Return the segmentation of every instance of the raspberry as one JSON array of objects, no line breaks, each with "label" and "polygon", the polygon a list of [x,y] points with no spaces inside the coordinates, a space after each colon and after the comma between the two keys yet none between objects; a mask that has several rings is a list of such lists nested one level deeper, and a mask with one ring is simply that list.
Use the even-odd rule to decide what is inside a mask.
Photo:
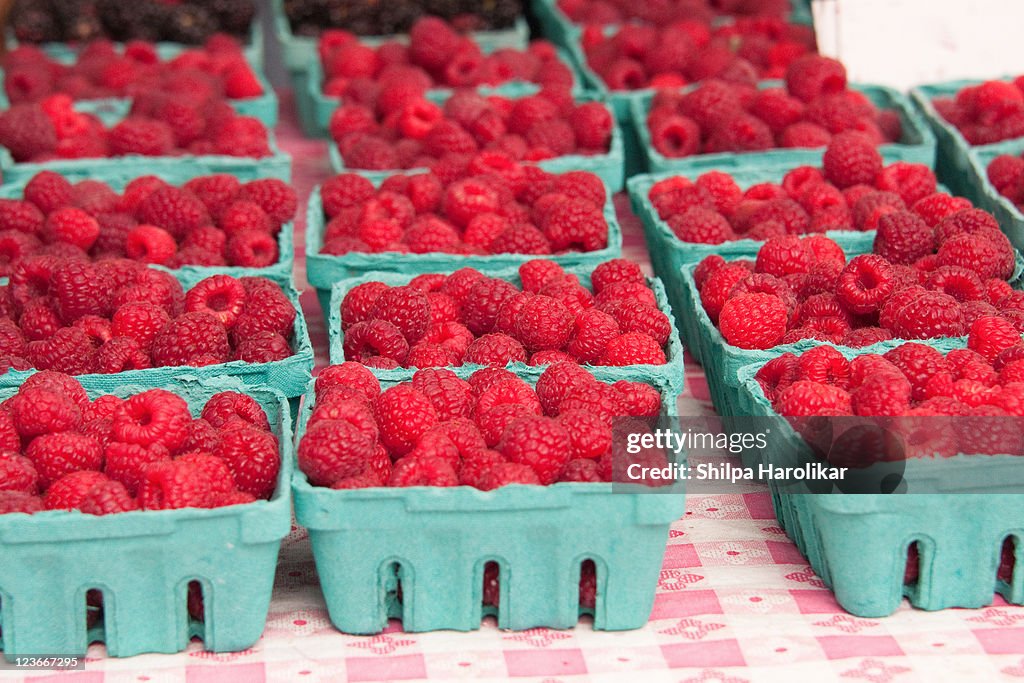
[{"label": "raspberry", "polygon": [[26,185],[23,191],[24,200],[34,205],[44,214],[49,214],[70,204],[72,200],[72,187],[69,181],[62,176],[52,171],[42,171],[34,176]]},{"label": "raspberry", "polygon": [[936,226],[937,241],[941,244],[954,237],[965,235],[973,235],[989,237],[1000,232],[1000,227],[993,215],[980,209],[967,208],[945,216]]},{"label": "raspberry", "polygon": [[298,206],[297,196],[295,190],[279,179],[260,179],[247,182],[242,186],[238,198],[253,202],[266,212],[276,224],[282,224],[291,221],[295,216]]},{"label": "raspberry", "polygon": [[371,319],[389,322],[400,330],[409,344],[414,344],[422,338],[430,324],[430,307],[428,298],[425,294],[410,286],[402,286],[385,289],[377,298],[369,314]]},{"label": "raspberry", "polygon": [[851,313],[866,314],[876,311],[883,301],[893,292],[894,286],[892,267],[883,257],[872,255],[854,256],[840,274],[836,291],[837,298]]},{"label": "raspberry", "polygon": [[351,423],[337,420],[324,420],[309,425],[298,445],[297,454],[299,466],[314,486],[329,486],[338,481],[362,474],[374,451],[374,444],[366,433]]},{"label": "raspberry", "polygon": [[849,388],[850,369],[849,362],[841,353],[831,346],[820,346],[809,350],[800,356],[797,363],[797,375],[796,380],[805,380],[824,384],[833,385],[845,390]]},{"label": "raspberry", "polygon": [[699,153],[701,148],[701,130],[697,123],[688,117],[677,115],[656,118],[648,117],[648,126],[650,130],[651,143],[656,151],[666,157],[673,158],[685,157]]},{"label": "raspberry", "polygon": [[984,235],[975,235],[961,234],[948,239],[941,244],[938,251],[937,262],[939,266],[959,266],[972,270],[983,280],[991,278],[1008,279],[1012,273],[1014,261],[1013,250],[1008,241],[1001,233],[991,233]]},{"label": "raspberry", "polygon": [[779,356],[770,360],[759,369],[755,376],[765,396],[770,402],[774,403],[778,394],[798,379],[799,365],[797,357],[789,351]]},{"label": "raspberry", "polygon": [[344,297],[341,307],[342,328],[346,329],[354,324],[368,320],[371,312],[379,296],[390,288],[387,284],[377,281],[372,281],[359,284],[352,288]]},{"label": "raspberry", "polygon": [[[729,263],[719,268],[710,275],[700,290],[700,296],[702,305],[712,322],[717,322],[723,306],[730,295],[735,285],[749,277],[751,271],[741,264]],[[765,251],[763,246],[759,254],[759,259]]]},{"label": "raspberry", "polygon": [[359,175],[350,173],[337,175],[324,182],[320,189],[321,200],[325,213],[329,219],[334,217],[344,209],[359,206],[374,197],[376,191],[370,181]]},{"label": "raspberry", "polygon": [[902,162],[897,162],[890,165],[881,170],[876,179],[876,185],[880,190],[894,192],[899,195],[908,206],[912,206],[920,200],[935,193],[937,189],[935,175],[926,165]]},{"label": "raspberry", "polygon": [[671,323],[663,312],[656,308],[634,300],[622,300],[601,308],[611,314],[622,332],[639,332],[651,337],[662,346],[667,342],[671,332]]},{"label": "raspberry", "polygon": [[39,435],[32,440],[25,452],[37,471],[40,485],[45,489],[52,483],[72,472],[101,469],[103,459],[103,450],[100,444],[93,438],[72,432],[59,432]]},{"label": "raspberry", "polygon": [[108,477],[99,472],[86,470],[73,472],[62,477],[49,486],[43,497],[43,508],[47,510],[68,510],[79,509],[82,503],[93,488],[110,481]]},{"label": "raspberry", "polygon": [[734,151],[738,152],[766,150],[775,146],[771,131],[766,124],[756,117],[745,114],[736,114],[715,129],[707,141],[706,150],[720,152]]},{"label": "raspberry", "polygon": [[249,229],[265,232],[269,234],[275,232],[275,226],[269,215],[253,202],[247,201],[235,201],[221,211],[218,220],[220,227],[227,236],[232,236]]},{"label": "raspberry", "polygon": [[941,266],[930,273],[925,284],[930,289],[946,293],[962,302],[980,302],[984,297],[984,285],[975,273],[965,268],[954,266]]},{"label": "raspberry", "polygon": [[826,385],[815,382],[798,380],[781,390],[775,400],[773,408],[781,415],[787,417],[806,417],[821,415],[850,414],[851,409],[851,398],[849,393],[833,385]]},{"label": "raspberry", "polygon": [[164,309],[153,304],[141,303],[127,303],[118,308],[113,315],[111,321],[111,336],[116,337],[129,337],[136,341],[141,349],[148,350],[159,331],[170,321],[170,317]]},{"label": "raspberry", "polygon": [[26,356],[31,365],[38,369],[52,370],[68,374],[85,374],[93,370],[93,348],[87,335],[78,327],[57,329],[49,338],[41,341],[32,341],[27,345]]},{"label": "raspberry", "polygon": [[72,399],[55,387],[35,387],[23,386],[9,402],[11,417],[19,435],[24,439],[43,434],[76,430],[81,423],[81,410]]},{"label": "raspberry", "polygon": [[259,230],[246,230],[229,237],[225,252],[227,260],[230,265],[252,268],[263,268],[276,263],[279,257],[278,245],[275,238]]},{"label": "raspberry", "polygon": [[618,322],[609,314],[597,309],[587,309],[576,316],[573,333],[568,344],[567,350],[581,363],[595,364],[599,362],[609,342],[619,336],[621,332]]},{"label": "raspberry", "polygon": [[197,464],[182,459],[163,462],[152,463],[146,470],[144,482],[140,488],[138,499],[141,508],[151,510],[179,509],[189,507],[209,508],[216,503],[216,494],[203,469]]},{"label": "raspberry", "polygon": [[571,442],[569,434],[559,422],[551,418],[527,416],[517,419],[507,426],[498,445],[498,450],[509,462],[527,465],[534,471],[542,485],[548,485],[557,481],[562,470],[570,458],[571,450]]},{"label": "raspberry", "polygon": [[185,300],[185,311],[190,312],[201,311],[214,315],[227,328],[231,328],[239,315],[245,307],[247,295],[245,289],[240,282],[231,276],[223,275],[214,275],[199,282],[187,292]]},{"label": "raspberry", "polygon": [[652,386],[643,383],[620,380],[612,385],[619,393],[622,398],[622,403],[626,414],[632,417],[655,418],[660,415],[662,406],[660,392]]},{"label": "raspberry", "polygon": [[50,292],[56,299],[58,312],[65,323],[71,323],[86,315],[104,316],[108,313],[110,297],[109,284],[92,264],[86,261],[66,260],[55,268],[50,280]]},{"label": "raspberry", "polygon": [[400,329],[393,324],[382,320],[372,320],[354,324],[346,331],[343,343],[344,354],[347,360],[363,362],[371,356],[383,356],[391,359],[400,364],[405,361],[409,351],[409,345]]},{"label": "raspberry", "polygon": [[910,407],[911,393],[911,385],[905,378],[890,374],[875,374],[867,377],[851,394],[851,407],[854,414],[862,416],[895,416],[903,414]]},{"label": "raspberry", "polygon": [[669,218],[668,225],[678,239],[688,243],[719,244],[736,239],[737,237],[728,221],[720,214],[715,211],[695,207]]},{"label": "raspberry", "polygon": [[961,197],[955,197],[942,193],[935,193],[918,200],[913,204],[912,211],[922,217],[928,225],[934,227],[944,218],[960,211],[972,208],[969,200]]},{"label": "raspberry", "polygon": [[39,105],[18,104],[5,111],[0,117],[0,144],[7,148],[15,161],[21,162],[31,160],[39,155],[43,155],[53,152],[58,144],[54,125]]},{"label": "raspberry", "polygon": [[936,292],[927,292],[921,294],[895,311],[892,316],[891,329],[898,337],[906,339],[926,339],[936,337],[948,337],[959,336],[964,333],[964,325],[962,313],[956,300],[948,295]]},{"label": "raspberry", "polygon": [[458,475],[449,462],[441,458],[424,456],[403,458],[396,463],[388,483],[392,487],[428,486],[439,487],[457,486],[459,482]]},{"label": "raspberry", "polygon": [[597,102],[588,102],[575,107],[568,119],[575,135],[576,143],[579,147],[597,150],[607,150],[614,125],[613,118],[605,105]]},{"label": "raspberry", "polygon": [[574,328],[574,317],[562,303],[548,296],[538,295],[529,298],[523,305],[516,320],[516,337],[529,352],[551,349],[559,349],[567,343]]},{"label": "raspberry", "polygon": [[260,331],[242,338],[237,342],[233,356],[233,360],[239,360],[248,363],[265,363],[283,360],[293,355],[292,347],[285,338],[275,332],[267,331]]},{"label": "raspberry", "polygon": [[877,233],[874,241],[873,252],[896,264],[912,264],[920,258],[935,252],[935,231],[923,220],[913,213],[903,210],[882,215],[878,221]]},{"label": "raspberry", "polygon": [[231,472],[236,488],[257,498],[269,498],[274,490],[280,466],[280,458],[277,438],[271,433],[254,427],[242,427],[222,432],[221,441],[213,454],[223,459]]},{"label": "raspberry", "polygon": [[202,311],[195,311],[178,316],[165,325],[154,338],[151,352],[154,365],[159,366],[201,365],[213,362],[226,362],[230,355],[230,348],[225,330],[219,319],[212,314]]},{"label": "raspberry", "polygon": [[747,349],[765,349],[778,345],[786,331],[788,316],[785,304],[779,297],[768,294],[755,293],[741,295],[726,301],[719,317],[719,328],[725,341],[734,346]]},{"label": "raspberry", "polygon": [[[473,485],[478,489],[486,491],[512,484],[538,485],[542,483],[535,470],[531,467],[524,463],[498,462],[485,468],[477,475]],[[497,604],[497,598],[493,598],[493,604]]]},{"label": "raspberry", "polygon": [[121,121],[109,130],[108,141],[111,156],[120,156],[134,154],[149,156],[167,156],[175,147],[175,140],[173,131],[169,125],[161,121],[138,117],[129,117]]},{"label": "raspberry", "polygon": [[[765,273],[779,277],[795,273],[807,272],[812,262],[812,255],[804,241],[794,236],[782,236],[768,239],[758,252],[755,267],[755,271],[759,273]],[[713,275],[709,282],[715,279]]]},{"label": "raspberry", "polygon": [[437,412],[438,420],[444,422],[457,418],[470,416],[473,400],[472,389],[467,382],[459,378],[452,372],[448,370],[427,369],[416,372],[412,380],[413,387],[427,397]]},{"label": "raspberry", "polygon": [[620,417],[627,413],[622,392],[610,385],[594,382],[580,388],[572,394],[564,399],[559,407],[559,412],[567,412],[571,410],[582,409],[598,416],[609,426],[613,426],[616,417]]},{"label": "raspberry", "polygon": [[619,366],[642,364],[662,365],[668,361],[659,343],[646,334],[635,332],[627,332],[610,340],[606,346],[600,360],[600,365]]},{"label": "raspberry", "polygon": [[375,403],[375,412],[380,430],[382,443],[392,454],[403,455],[412,450],[421,435],[435,425],[438,421],[437,413],[430,401],[423,393],[408,385],[398,385],[383,392]]},{"label": "raspberry", "polygon": [[161,228],[150,225],[140,225],[131,229],[125,239],[125,253],[131,258],[143,262],[164,265],[170,263],[177,251],[177,245],[173,236]]},{"label": "raspberry", "polygon": [[840,133],[832,139],[823,156],[822,164],[826,179],[842,189],[861,184],[873,184],[883,166],[882,157],[868,139],[856,132]]},{"label": "raspberry", "polygon": [[30,459],[12,452],[5,452],[0,457],[0,492],[19,492],[34,495],[38,494],[38,472]]},{"label": "raspberry", "polygon": [[[538,293],[546,285],[565,276],[564,271],[560,265],[553,261],[541,259],[535,259],[526,262],[519,266],[518,271],[523,291],[531,293]],[[599,265],[595,272],[602,267]]]},{"label": "raspberry", "polygon": [[607,247],[608,227],[601,212],[586,200],[574,199],[556,205],[548,212],[543,222],[544,233],[554,250],[568,250],[593,251]]},{"label": "raspberry", "polygon": [[791,62],[785,73],[786,89],[790,94],[806,103],[814,102],[819,96],[843,92],[846,88],[846,71],[841,63],[833,59],[816,55],[806,55]]},{"label": "raspberry", "polygon": [[91,216],[80,209],[69,207],[58,209],[48,215],[42,229],[42,234],[48,242],[60,242],[70,244],[87,251],[95,242],[99,235],[100,231],[99,223]]},{"label": "raspberry", "polygon": [[1021,335],[1010,322],[998,317],[989,317],[977,318],[970,327],[968,338],[968,347],[981,355],[990,363],[994,362],[1001,352],[1021,343]]},{"label": "raspberry", "polygon": [[510,363],[527,361],[527,353],[520,342],[506,334],[500,333],[491,333],[482,335],[473,341],[466,350],[463,360],[468,363],[503,367]]},{"label": "raspberry", "polygon": [[202,226],[210,224],[211,220],[205,205],[192,192],[179,188],[168,186],[155,189],[142,201],[137,210],[136,216],[140,222],[158,226],[170,232],[176,239],[180,239],[190,232]]},{"label": "raspberry", "polygon": [[188,180],[181,188],[192,193],[202,202],[210,216],[217,220],[227,207],[234,203],[239,194],[241,184],[234,176],[226,174],[213,174]]},{"label": "raspberry", "polygon": [[145,471],[150,464],[156,462],[169,461],[171,457],[169,451],[163,445],[156,443],[147,446],[118,442],[111,442],[104,448],[104,473],[112,479],[122,484],[131,495],[136,495],[145,478]]},{"label": "raspberry", "polygon": [[921,344],[910,342],[902,344],[896,348],[886,352],[883,357],[897,368],[910,383],[912,388],[912,397],[918,401],[926,399],[925,388],[931,378],[938,373],[945,372],[947,368],[945,360],[941,353],[934,348]]},{"label": "raspberry", "polygon": [[460,310],[460,321],[475,335],[487,334],[493,330],[497,319],[503,305],[519,293],[516,287],[505,281],[495,278],[483,278],[475,282],[461,303]]},{"label": "raspberry", "polygon": [[153,389],[131,397],[122,403],[114,413],[112,426],[114,437],[119,441],[147,447],[158,443],[173,453],[181,446],[188,434],[188,430],[192,420],[187,403],[180,397],[168,391],[157,389]]}]

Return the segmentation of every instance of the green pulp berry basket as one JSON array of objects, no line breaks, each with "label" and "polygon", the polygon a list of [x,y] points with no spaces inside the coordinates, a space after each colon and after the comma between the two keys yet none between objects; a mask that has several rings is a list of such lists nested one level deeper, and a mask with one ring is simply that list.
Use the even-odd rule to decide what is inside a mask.
[{"label": "green pulp berry basket", "polygon": [[[1024,497],[1008,492],[993,476],[993,490],[972,493],[838,494],[791,493],[773,486],[773,504],[780,522],[844,609],[860,617],[881,617],[894,613],[905,596],[914,607],[927,610],[981,607],[990,604],[996,591],[1009,602],[1024,605],[1024,571],[1019,571],[1024,558]],[[1019,456],[981,456],[961,454],[951,458],[912,460],[907,463],[908,471],[933,472],[939,467],[956,468],[985,457],[985,467],[1019,467]],[[764,363],[744,367],[738,372],[748,416],[778,417],[754,377]],[[780,462],[801,446],[800,438],[789,428],[777,446],[788,445],[776,451],[755,454],[755,460]],[[996,580],[1001,551],[1007,537],[1014,539],[1015,569],[1009,581]],[[916,542],[919,555],[919,577],[914,585],[904,585],[904,570],[909,548]],[[964,347],[963,342],[946,341],[933,344],[942,352]],[[846,349],[842,353],[849,358],[871,351]],[[886,342],[876,353],[898,346],[899,342]],[[777,424],[787,425],[780,417]]]},{"label": "green pulp berry basket", "polygon": [[[758,152],[698,154],[679,158],[666,157],[654,148],[646,121],[654,94],[648,93],[633,99],[630,104],[632,124],[646,157],[646,169],[652,173],[672,172],[683,173],[717,170],[725,171],[744,170],[759,166],[792,168],[802,165],[820,165],[825,148],[793,149],[775,149]],[[899,114],[903,132],[899,142],[880,145],[878,149],[886,163],[901,162],[921,163],[933,168],[935,164],[936,142],[934,134],[907,97],[894,89],[878,85],[850,84],[850,89],[864,95],[881,109],[895,110]],[[762,89],[786,87],[782,81],[761,81],[757,86]],[[685,89],[693,90],[700,85]]]},{"label": "green pulp berry basket", "polygon": [[[623,189],[625,181],[624,175],[625,167],[623,134],[620,126],[613,120],[612,135],[608,152],[600,155],[585,155],[573,154],[541,161],[536,164],[550,173],[566,173],[572,171],[588,171],[600,177],[609,193],[619,192]],[[330,143],[329,154],[332,170],[337,173],[353,172],[368,178],[377,186],[389,176],[398,173],[412,173],[427,172],[426,168],[400,169],[373,171],[347,168],[336,144]],[[601,101],[591,94],[583,94],[575,98],[577,102]],[[429,97],[439,103],[447,99],[451,93]],[[531,93],[521,93],[516,96],[503,95],[514,99],[527,96]]]},{"label": "green pulp berry basket", "polygon": [[974,147],[968,151],[971,173],[969,179],[972,189],[969,195],[978,197],[979,206],[991,212],[997,219],[1003,231],[1018,250],[1024,250],[1024,213],[1009,199],[1000,194],[989,180],[987,170],[989,165],[996,157],[1007,154],[1019,157],[1024,153],[1024,138],[989,145]]},{"label": "green pulp berry basket", "polygon": [[[937,98],[952,98],[963,88],[981,84],[980,80],[956,80],[941,83],[924,85],[911,89],[910,94],[912,99],[933,131],[937,142],[936,153],[936,168],[940,179],[948,185],[958,194],[966,196],[976,203],[981,202],[984,198],[976,184],[971,181],[973,175],[969,154],[971,150],[985,151],[994,145],[984,145],[972,146],[957,128],[938,113],[932,101]],[[1009,76],[999,80],[1012,80]]]},{"label": "green pulp berry basket", "polygon": [[[816,340],[803,340],[790,344],[782,344],[767,350],[747,350],[728,344],[703,308],[694,278],[695,264],[682,266],[682,293],[681,312],[677,317],[683,342],[704,368],[711,397],[717,411],[722,415],[745,415],[740,405],[741,385],[739,379],[740,368],[755,363],[763,363],[786,352],[799,354],[811,348],[826,344]],[[1018,252],[1015,269],[1010,281],[1012,287],[1019,290],[1024,288],[1024,260]],[[875,349],[888,349],[892,344],[910,340],[892,340],[861,348],[858,353],[884,352]],[[931,344],[951,339],[940,338],[925,342]],[[842,350],[848,347],[837,346]]]},{"label": "green pulp berry basket", "polygon": [[[314,105],[308,91],[309,70],[315,66],[319,70],[318,36],[295,35],[284,11],[284,0],[271,0],[271,15],[272,27],[281,49],[283,62],[289,74],[302,128],[307,136],[323,135],[323,127],[317,124]],[[490,52],[502,48],[525,48],[529,40],[529,28],[524,18],[519,18],[512,27],[507,29],[473,32],[473,39],[484,50]],[[392,39],[406,40],[408,36],[380,36],[370,37],[362,36],[359,41],[373,45]]]},{"label": "green pulp berry basket", "polygon": [[[568,47],[573,33],[579,26],[562,11],[557,0],[533,0],[531,4],[534,15],[540,25],[541,33],[547,38],[557,44]],[[792,0],[789,21],[793,23],[811,25],[812,19],[809,4],[809,0]],[[728,17],[722,17],[721,20],[728,20]]]},{"label": "green pulp berry basket", "polygon": [[[251,64],[259,68],[263,66],[265,49],[263,37],[262,23],[258,15],[253,21],[248,34],[248,40],[242,48],[247,60]],[[37,45],[49,56],[54,59],[72,62],[80,49],[80,44],[73,42],[45,42]],[[202,46],[163,41],[155,44],[158,55],[163,59],[170,59],[184,51]],[[18,42],[10,29],[5,35],[5,44],[9,50],[18,47]],[[123,51],[125,43],[114,41],[113,46],[119,52]]]},{"label": "green pulp berry basket", "polygon": [[[0,515],[0,647],[8,661],[20,656],[82,656],[90,643],[102,639],[110,656],[126,657],[144,653],[172,653],[184,650],[193,636],[202,637],[205,649],[218,652],[240,651],[254,645],[263,632],[270,601],[280,543],[291,527],[292,436],[289,408],[284,396],[271,390],[246,388],[226,378],[207,382],[184,377],[172,382],[99,388],[84,377],[83,383],[91,397],[110,392],[124,397],[159,385],[185,398],[196,415],[212,394],[227,390],[244,391],[261,403],[279,440],[282,466],[271,500],[220,508],[144,511],[98,516],[66,511]],[[190,620],[186,605],[188,584],[198,580],[204,595],[205,622]],[[103,592],[104,616],[102,622],[86,630],[86,592],[95,588]],[[11,387],[2,396],[14,395]]]},{"label": "green pulp berry basket", "polygon": [[[311,486],[303,473],[296,468],[293,481],[297,522],[308,529],[321,586],[333,625],[347,634],[381,633],[390,618],[401,618],[404,631],[477,630],[484,614],[494,614],[501,629],[522,630],[535,627],[572,628],[581,617],[578,586],[582,562],[592,560],[596,568],[597,596],[593,617],[596,630],[625,630],[643,627],[650,615],[670,524],[684,513],[685,501],[677,486],[668,494],[613,491],[613,484],[558,483],[550,486],[510,485],[486,492],[465,486],[453,487],[374,488],[343,491]],[[499,564],[500,606],[496,609],[482,606],[483,572],[488,561]],[[651,382],[662,391],[663,411],[674,416],[678,392],[664,383]],[[307,395],[297,428],[300,440],[313,407],[314,394]]]},{"label": "green pulp berry basket", "polygon": [[[248,388],[269,388],[280,392],[289,398],[302,396],[314,365],[314,351],[297,293],[289,279],[272,279],[281,287],[296,310],[291,343],[294,354],[282,360],[260,363],[236,361],[199,367],[183,366],[170,366],[126,371],[113,374],[98,374],[80,375],[77,379],[100,391],[114,392],[122,384],[149,388],[182,381],[191,376],[204,383],[229,378]],[[19,371],[11,369],[0,376],[0,388],[17,387],[36,370]],[[176,277],[187,291],[206,276],[169,271]]]},{"label": "green pulp berry basket", "polygon": [[62,159],[40,162],[16,162],[6,148],[0,147],[0,172],[4,184],[26,182],[43,170],[55,171],[73,181],[92,179],[108,182],[126,182],[141,175],[170,173],[187,168],[192,175],[223,173],[233,175],[243,181],[272,177],[287,181],[291,180],[291,157],[280,149],[272,131],[267,131],[271,156],[259,158],[222,155],[203,155],[155,156],[127,155],[119,157],[74,159]]},{"label": "green pulp berry basket", "polygon": [[[258,67],[252,66],[264,93],[254,97],[226,100],[238,114],[257,118],[269,128],[273,128],[278,122],[278,100],[273,87]],[[132,103],[130,98],[111,97],[76,101],[74,107],[78,111],[95,115],[106,124],[110,125],[127,116],[130,111]],[[0,88],[0,109],[7,109],[11,105],[5,91]],[[0,82],[4,81],[6,73],[0,68]],[[67,62],[65,58],[54,58],[58,61]]]},{"label": "green pulp berry basket", "polygon": [[[633,211],[640,219],[655,271],[664,283],[681,328],[687,323],[681,316],[691,317],[682,273],[684,266],[698,263],[706,257],[717,254],[727,259],[754,258],[764,242],[748,239],[743,239],[717,244],[683,243],[660,216],[649,198],[650,189],[661,180],[679,176],[694,180],[710,169],[700,169],[654,175],[641,175],[630,178],[627,184]],[[787,172],[801,164],[795,163],[789,166],[725,169],[742,189],[764,182],[781,183]],[[872,252],[875,231],[832,231],[824,234],[841,246],[847,255],[858,255]]]},{"label": "green pulp berry basket", "polygon": [[[315,129],[309,134],[317,136],[327,136],[329,123],[332,115],[342,101],[337,97],[328,96],[323,93],[324,74],[318,56],[308,67],[306,74],[306,81],[303,86],[305,90],[304,96],[311,104]],[[500,85],[492,86],[485,85],[474,88],[479,93],[486,96],[494,95],[517,98],[537,93],[541,89],[538,85],[528,81],[514,80]],[[572,71],[574,81],[572,90],[576,94],[581,94],[585,88],[581,83],[571,58],[563,50],[558,50],[559,59]],[[440,87],[428,90],[428,96],[435,100],[447,98],[454,90]]]},{"label": "green pulp berry basket", "polygon": [[504,254],[467,256],[438,252],[421,254],[377,253],[352,252],[341,256],[320,253],[326,225],[320,195],[320,187],[316,186],[310,196],[307,213],[305,250],[307,262],[307,279],[317,290],[323,302],[329,297],[331,287],[342,280],[375,271],[399,272],[413,275],[449,271],[464,267],[473,267],[486,274],[497,270],[514,269],[526,261],[538,258],[550,258],[564,267],[595,267],[600,263],[621,256],[622,236],[611,197],[607,197],[604,214],[608,229],[608,246],[602,249],[589,252],[569,252],[547,256],[520,254]]},{"label": "green pulp berry basket", "polygon": [[[663,365],[637,365],[620,367],[600,366],[583,366],[592,372],[600,370],[601,376],[611,381],[621,379],[647,381],[659,378],[680,392],[684,386],[684,369],[683,348],[674,324],[665,349],[667,363]],[[340,308],[345,296],[352,288],[367,282],[378,281],[393,286],[407,285],[413,276],[397,273],[377,272],[364,275],[337,283],[332,287],[329,307],[324,309],[324,315],[327,320],[330,343],[330,362],[337,365],[345,361],[343,348],[344,334],[341,328]],[[392,370],[370,369],[382,381],[407,381],[415,372],[415,368],[401,368]],[[672,321],[672,310],[660,280],[652,278],[647,281],[654,293],[660,309]],[[515,363],[507,366],[518,375],[536,379],[548,366],[530,366],[524,363]],[[487,273],[492,277],[501,278],[521,288],[521,282],[517,269],[509,269]],[[584,286],[589,288],[592,268],[567,268],[567,273],[576,275]],[[484,366],[465,365],[469,372]]]},{"label": "green pulp berry basket", "polygon": [[[290,222],[283,225],[277,237],[279,256],[275,263],[264,268],[256,268],[225,266],[210,266],[188,265],[172,270],[172,272],[188,277],[194,282],[205,277],[217,274],[227,274],[235,277],[256,276],[263,276],[279,281],[286,281],[291,277],[294,261],[294,223]],[[166,167],[149,175],[155,175],[172,184],[179,186],[196,176],[205,174],[200,170],[184,166],[182,167]],[[0,198],[22,200],[25,186],[29,179],[24,179],[18,182],[3,184],[0,188]],[[117,192],[123,192],[131,178],[119,177],[107,183]]]}]

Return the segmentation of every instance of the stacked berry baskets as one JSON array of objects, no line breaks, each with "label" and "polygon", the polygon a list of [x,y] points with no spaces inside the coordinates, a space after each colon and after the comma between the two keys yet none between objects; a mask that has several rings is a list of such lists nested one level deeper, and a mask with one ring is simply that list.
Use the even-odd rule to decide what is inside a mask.
[{"label": "stacked berry baskets", "polygon": [[205,386],[187,379],[144,391],[122,382],[115,391],[54,372],[41,372],[27,379],[18,390],[3,390],[12,411],[4,414],[3,437],[11,454],[0,461],[0,534],[5,560],[0,571],[0,643],[7,658],[45,653],[82,656],[91,642],[104,641],[110,656],[179,652],[197,635],[211,651],[238,651],[254,645],[264,629],[280,542],[290,529],[292,451],[290,410],[284,396],[267,389],[245,389],[243,395],[227,378]]},{"label": "stacked berry baskets", "polygon": [[409,381],[380,383],[365,366],[350,362],[325,369],[308,396],[300,420],[295,492],[297,521],[309,529],[317,568],[332,621],[343,632],[365,634],[382,632],[389,618],[401,618],[406,631],[478,629],[484,615],[495,615],[500,627],[520,630],[538,626],[569,628],[585,613],[593,615],[595,629],[611,630],[639,628],[649,618],[669,525],[684,512],[684,496],[643,490],[613,491],[614,428],[638,430],[655,418],[674,414],[678,391],[662,382],[603,381],[600,368],[592,373],[570,362],[556,363],[530,382],[503,368],[418,370]]}]

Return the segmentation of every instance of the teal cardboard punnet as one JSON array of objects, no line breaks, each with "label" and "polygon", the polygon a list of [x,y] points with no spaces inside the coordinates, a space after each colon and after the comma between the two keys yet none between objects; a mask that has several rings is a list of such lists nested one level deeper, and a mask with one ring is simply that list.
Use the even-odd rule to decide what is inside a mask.
[{"label": "teal cardboard punnet", "polygon": [[[93,640],[104,640],[109,656],[126,657],[144,653],[172,653],[184,650],[193,636],[202,637],[206,650],[226,652],[243,650],[254,645],[263,632],[270,601],[280,544],[291,528],[292,431],[288,403],[282,394],[269,389],[250,389],[229,378],[206,381],[194,377],[162,383],[125,384],[115,389],[95,385],[89,377],[81,380],[92,398],[109,392],[125,397],[158,386],[184,397],[195,416],[213,394],[228,390],[242,391],[261,402],[280,445],[281,468],[276,489],[270,500],[219,508],[143,511],[97,516],[65,511],[48,511],[31,515],[16,513],[0,516],[0,646],[6,658],[38,654],[81,656]],[[205,622],[190,620],[186,606],[188,583],[198,581],[203,588]],[[86,592],[95,588],[103,592],[103,621],[86,631]],[[10,387],[0,391],[5,398],[16,391]]]},{"label": "teal cardboard punnet", "polygon": [[[576,625],[582,612],[579,603],[580,564],[590,559],[596,567],[597,597],[593,615],[595,630],[621,630],[641,628],[650,616],[670,524],[685,512],[685,497],[675,486],[671,493],[613,491],[613,484],[560,483],[549,486],[511,485],[484,492],[468,486],[335,490],[311,485],[297,467],[293,479],[297,523],[308,529],[318,573],[332,623],[342,632],[357,634],[380,633],[390,618],[401,618],[404,631],[477,630],[485,613],[482,603],[483,571],[488,561],[499,564],[500,605],[493,613],[501,629],[522,630],[534,627],[570,628]],[[656,381],[666,415],[675,415],[678,392],[663,381]],[[300,440],[316,400],[312,390],[306,397],[297,432]],[[400,580],[402,600],[396,598]]]}]

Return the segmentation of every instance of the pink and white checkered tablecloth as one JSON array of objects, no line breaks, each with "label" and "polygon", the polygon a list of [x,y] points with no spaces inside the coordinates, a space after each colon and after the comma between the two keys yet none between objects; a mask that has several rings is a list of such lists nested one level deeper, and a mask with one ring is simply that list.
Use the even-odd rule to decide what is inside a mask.
[{"label": "pink and white checkered tablecloth", "polygon": [[[1024,608],[1006,604],[997,594],[992,608],[927,613],[904,606],[888,619],[862,619],[845,613],[776,523],[768,494],[763,486],[752,486],[746,494],[688,497],[686,515],[672,525],[651,621],[642,630],[612,633],[594,632],[588,622],[566,632],[540,628],[518,633],[499,631],[491,618],[476,632],[402,633],[398,621],[379,636],[361,637],[337,633],[329,622],[305,531],[295,530],[284,542],[267,626],[261,641],[251,650],[229,654],[204,653],[198,642],[179,655],[147,655],[123,660],[106,658],[103,645],[91,647],[84,672],[19,676],[0,672],[0,679],[40,683],[255,683],[266,681],[330,682],[434,680],[518,680],[535,683],[642,680],[648,683],[745,683],[749,681],[835,680],[864,682],[1024,679]],[[293,156],[295,182],[301,197],[329,174],[325,142],[302,139],[285,99],[279,135],[282,147]],[[687,364],[687,390],[680,403],[681,414],[697,415],[712,412],[701,368]],[[637,220],[619,197],[627,258],[649,262]],[[321,365],[326,364],[326,332],[314,292],[301,296]],[[304,219],[297,222],[296,282],[306,288],[302,241]]]}]

